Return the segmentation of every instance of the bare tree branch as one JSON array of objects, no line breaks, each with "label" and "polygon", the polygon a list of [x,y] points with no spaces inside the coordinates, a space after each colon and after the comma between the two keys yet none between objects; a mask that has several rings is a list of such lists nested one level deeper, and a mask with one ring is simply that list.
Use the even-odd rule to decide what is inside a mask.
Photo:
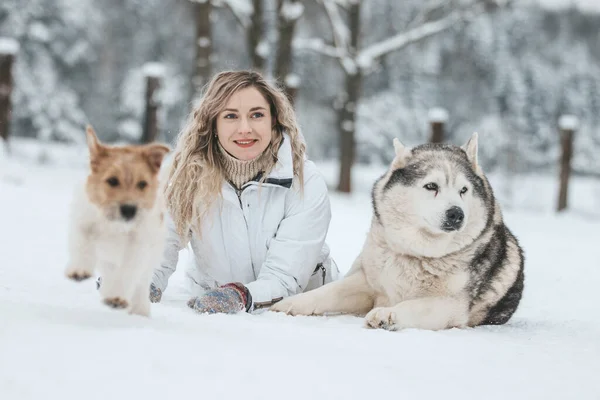
[{"label": "bare tree branch", "polygon": [[293,48],[297,50],[310,50],[320,54],[335,58],[342,58],[342,55],[337,47],[326,44],[321,38],[295,38],[292,43]]},{"label": "bare tree branch", "polygon": [[352,46],[351,40],[352,32],[350,27],[346,25],[346,24],[339,12],[338,8],[338,4],[343,7],[350,9],[352,1],[330,0],[318,0],[324,7],[333,33],[335,46],[338,50],[337,54],[342,67],[348,75],[355,75],[358,71],[358,67],[356,63],[355,56],[357,49]]},{"label": "bare tree branch", "polygon": [[437,20],[425,23],[417,27],[391,37],[361,50],[356,57],[357,64],[362,68],[366,68],[370,66],[374,60],[390,52],[403,48],[410,44],[421,40],[450,28],[459,22],[471,19],[483,13],[483,8],[479,7],[470,8],[465,11],[454,11],[444,17]]},{"label": "bare tree branch", "polygon": [[432,22],[428,22],[408,31],[403,32],[372,45],[360,51],[357,56],[357,63],[362,68],[366,68],[370,66],[374,60],[386,54],[404,47],[415,42],[438,33],[449,28],[457,23],[461,18],[461,13],[453,12],[443,18]]},{"label": "bare tree branch", "polygon": [[250,1],[247,0],[243,1],[219,0],[214,1],[214,5],[218,7],[222,6],[223,4],[229,8],[241,26],[245,29],[249,28],[250,22],[250,18],[254,11],[253,7]]},{"label": "bare tree branch", "polygon": [[446,0],[429,0],[425,5],[417,14],[407,25],[407,29],[411,29],[429,20],[431,15],[436,11],[447,5],[448,1]]},{"label": "bare tree branch", "polygon": [[349,40],[350,32],[343,19],[339,12],[338,7],[335,2],[335,0],[320,0],[324,7],[332,29],[333,33],[335,46],[340,49],[342,49],[347,53],[349,49]]},{"label": "bare tree branch", "polygon": [[387,54],[450,28],[460,22],[471,19],[483,13],[486,6],[490,4],[495,4],[495,0],[476,0],[438,19],[426,22],[435,11],[439,11],[447,2],[440,0],[431,0],[420,14],[413,19],[409,25],[419,25],[411,29],[405,31],[360,50],[350,49],[349,40],[349,30],[337,8],[346,4],[341,0],[317,0],[324,5],[332,30],[335,46],[326,45],[320,38],[295,40],[294,47],[300,50],[308,50],[339,59],[342,66],[348,74],[355,74],[357,68],[368,69],[374,61]]}]

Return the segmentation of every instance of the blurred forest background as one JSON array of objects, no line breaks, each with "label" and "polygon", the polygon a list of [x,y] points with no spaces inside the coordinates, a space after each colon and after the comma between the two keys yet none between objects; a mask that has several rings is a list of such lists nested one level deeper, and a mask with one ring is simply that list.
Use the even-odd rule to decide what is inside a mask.
[{"label": "blurred forest background", "polygon": [[173,143],[202,85],[211,74],[224,69],[256,68],[287,87],[297,109],[311,159],[340,159],[358,163],[387,163],[393,155],[390,149],[393,136],[412,146],[430,139],[430,117],[443,113],[445,140],[461,145],[476,130],[480,135],[480,157],[487,171],[508,170],[515,173],[554,172],[560,157],[559,118],[568,114],[578,118],[572,167],[574,174],[600,176],[600,56],[600,12],[571,6],[555,8],[528,2],[409,0],[212,0],[3,0],[0,4],[0,36],[15,41],[10,126],[10,137],[25,137],[48,141],[83,143],[85,123],[91,123],[104,141],[139,142],[144,132],[146,76],[160,75],[160,87],[153,96],[158,108],[158,139]]}]

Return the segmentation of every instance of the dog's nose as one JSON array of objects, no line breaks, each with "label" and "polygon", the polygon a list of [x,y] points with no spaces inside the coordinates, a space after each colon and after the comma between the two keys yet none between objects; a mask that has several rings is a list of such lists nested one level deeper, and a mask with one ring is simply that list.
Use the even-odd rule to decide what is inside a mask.
[{"label": "dog's nose", "polygon": [[457,230],[461,227],[464,219],[464,212],[460,207],[454,206],[449,209],[445,212],[444,230],[450,231]]},{"label": "dog's nose", "polygon": [[120,212],[124,219],[128,221],[132,219],[135,215],[137,211],[137,207],[134,205],[125,204],[120,206]]}]

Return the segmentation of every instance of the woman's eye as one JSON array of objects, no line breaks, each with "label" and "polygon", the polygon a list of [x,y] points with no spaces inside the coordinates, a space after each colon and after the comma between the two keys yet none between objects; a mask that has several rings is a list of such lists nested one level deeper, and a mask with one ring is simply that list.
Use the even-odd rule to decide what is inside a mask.
[{"label": "woman's eye", "polygon": [[468,190],[468,188],[467,187],[463,187],[460,192],[460,196],[461,195],[465,194]]},{"label": "woman's eye", "polygon": [[236,118],[236,115],[232,113],[228,113],[230,114],[227,114],[223,117],[226,119],[231,119]]},{"label": "woman's eye", "polygon": [[260,112],[256,112],[252,114],[252,117],[255,118],[259,118],[264,117],[264,113]]},{"label": "woman's eye", "polygon": [[438,185],[435,183],[429,183],[423,186],[427,190],[432,191],[436,191],[436,193],[439,189]]}]

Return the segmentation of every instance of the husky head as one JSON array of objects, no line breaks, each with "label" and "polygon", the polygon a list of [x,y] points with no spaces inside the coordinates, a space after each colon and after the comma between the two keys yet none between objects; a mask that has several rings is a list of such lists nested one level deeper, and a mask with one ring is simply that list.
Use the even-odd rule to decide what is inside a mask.
[{"label": "husky head", "polygon": [[486,179],[479,166],[477,157],[478,137],[476,132],[463,147],[443,144],[424,144],[411,149],[403,145],[398,139],[394,139],[395,157],[386,173],[373,186],[373,203],[375,219],[383,229],[383,234],[388,245],[394,252],[419,257],[440,257],[458,250],[473,242],[483,231],[492,213],[493,203],[492,194]]}]

